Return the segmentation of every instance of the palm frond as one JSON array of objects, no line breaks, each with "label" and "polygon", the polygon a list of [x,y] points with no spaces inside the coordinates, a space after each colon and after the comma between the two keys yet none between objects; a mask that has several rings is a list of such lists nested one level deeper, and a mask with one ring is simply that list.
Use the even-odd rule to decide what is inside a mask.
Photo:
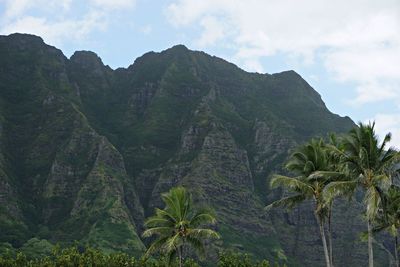
[{"label": "palm frond", "polygon": [[201,224],[214,224],[216,223],[216,219],[215,218],[210,210],[201,210],[194,215],[190,222],[190,225],[194,227],[196,227]]},{"label": "palm frond", "polygon": [[220,239],[220,235],[215,231],[211,229],[203,228],[198,228],[194,229],[189,229],[188,232],[188,236],[190,236],[194,238],[209,239],[213,238],[214,239]]},{"label": "palm frond", "polygon": [[382,141],[381,146],[379,148],[379,152],[380,154],[384,152],[385,150],[385,148],[387,144],[388,143],[390,142],[392,138],[392,134],[391,133],[387,133]]},{"label": "palm frond", "polygon": [[161,216],[151,216],[153,217],[149,217],[145,222],[145,226],[147,227],[162,226],[172,226],[175,224],[168,215],[167,219],[165,216],[159,217]]},{"label": "palm frond", "polygon": [[364,201],[366,205],[366,215],[369,220],[373,220],[375,218],[378,211],[379,205],[381,201],[380,193],[379,193],[375,187],[372,186],[368,188],[364,197]]},{"label": "palm frond", "polygon": [[265,207],[264,210],[268,211],[273,208],[280,207],[284,207],[290,209],[297,205],[306,199],[306,197],[302,194],[297,194],[299,195],[290,196],[282,198],[273,202]]},{"label": "palm frond", "polygon": [[180,233],[175,233],[174,235],[168,238],[165,242],[163,246],[163,250],[165,253],[169,253],[175,249],[176,248],[181,246],[183,242],[182,237],[178,234]]},{"label": "palm frond", "polygon": [[323,191],[323,197],[326,201],[330,202],[331,201],[336,197],[341,196],[352,196],[357,186],[357,181],[353,180],[355,181],[340,181],[332,182],[327,185]]},{"label": "palm frond", "polygon": [[156,216],[160,218],[164,218],[167,219],[172,222],[175,223],[177,222],[178,218],[176,214],[170,211],[172,210],[167,207],[163,210],[156,208]]},{"label": "palm frond", "polygon": [[[168,211],[169,214],[176,219],[181,219],[181,209],[180,204],[175,195],[173,195],[174,192],[169,192],[167,193],[162,195],[162,198],[165,203],[167,208],[163,211]],[[180,191],[175,191],[178,192]]]},{"label": "palm frond", "polygon": [[166,241],[167,241],[169,237],[162,237],[160,238],[159,238],[153,242],[152,243],[146,251],[144,257],[145,259],[149,257],[150,255],[156,251],[160,250],[164,245]]},{"label": "palm frond", "polygon": [[337,171],[316,171],[311,174],[311,175],[307,177],[308,180],[313,181],[317,181],[321,180],[324,181],[331,180],[335,180],[338,178],[345,176],[344,173]]},{"label": "palm frond", "polygon": [[173,231],[171,231],[171,227],[153,227],[148,229],[143,232],[142,237],[146,238],[156,234],[159,235],[164,236],[169,234]]},{"label": "palm frond", "polygon": [[281,175],[274,175],[271,180],[270,184],[271,188],[275,188],[281,186],[290,190],[295,191],[300,191],[305,193],[312,194],[313,192],[313,188],[309,184],[305,183],[300,180],[300,177],[296,177],[294,178]]},{"label": "palm frond", "polygon": [[375,186],[380,188],[381,189],[385,192],[388,191],[392,183],[391,178],[388,176],[384,174],[379,175],[373,176],[372,181],[372,182]]}]

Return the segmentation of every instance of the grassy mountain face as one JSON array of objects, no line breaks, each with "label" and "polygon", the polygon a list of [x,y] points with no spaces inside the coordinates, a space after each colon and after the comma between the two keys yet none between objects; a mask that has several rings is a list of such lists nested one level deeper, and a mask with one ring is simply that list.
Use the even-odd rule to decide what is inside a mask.
[{"label": "grassy mountain face", "polygon": [[[137,59],[131,66],[114,70],[104,65],[96,53],[85,51],[78,51],[68,60],[59,49],[46,45],[38,36],[14,34],[0,38],[0,242],[8,242],[18,248],[33,237],[55,242],[70,243],[75,240],[98,247],[106,251],[122,250],[138,254],[144,250],[146,241],[140,238],[145,217],[152,214],[154,208],[161,205],[160,194],[179,183],[188,187],[198,204],[211,206],[216,210],[218,221],[217,229],[224,238],[215,245],[246,251],[261,257],[274,258],[277,251],[283,250],[291,263],[309,266],[323,265],[322,250],[316,224],[307,204],[290,213],[279,211],[265,213],[262,208],[268,202],[278,197],[281,192],[271,192],[267,185],[271,174],[280,171],[291,149],[314,136],[323,136],[329,132],[344,132],[355,125],[351,120],[331,113],[326,107],[318,93],[293,70],[272,75],[248,73],[221,59],[177,45],[160,53],[150,52]],[[366,245],[358,240],[359,230],[364,228],[356,203],[352,206],[338,203],[334,219],[335,223],[334,235],[338,266],[360,266],[366,264]]]}]

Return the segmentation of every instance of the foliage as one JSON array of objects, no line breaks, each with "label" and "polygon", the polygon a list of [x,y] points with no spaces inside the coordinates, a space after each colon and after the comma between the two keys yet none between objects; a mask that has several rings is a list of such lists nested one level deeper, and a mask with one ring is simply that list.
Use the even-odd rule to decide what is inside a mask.
[{"label": "foliage", "polygon": [[376,220],[379,209],[382,209],[383,196],[389,189],[392,183],[392,174],[396,172],[399,167],[399,152],[392,148],[386,148],[391,139],[391,134],[387,133],[379,145],[379,140],[375,130],[375,122],[367,124],[359,123],[358,127],[353,128],[342,140],[340,149],[334,149],[334,151],[340,159],[342,168],[347,171],[347,181],[331,182],[325,189],[324,194],[326,198],[331,199],[336,196],[345,194],[349,195],[353,194],[358,186],[364,190],[364,197],[363,201],[366,207],[365,212],[368,228],[368,244],[369,266],[373,267],[374,263],[373,254],[373,224]]},{"label": "foliage", "polygon": [[[272,266],[269,261],[265,260],[257,261],[253,260],[249,254],[247,254],[235,253],[230,251],[226,251],[219,254],[219,260],[217,266],[220,267],[273,267],[271,266],[277,267],[282,266],[276,263]],[[282,267],[287,265],[283,264]]]},{"label": "foliage", "polygon": [[[266,207],[266,210],[276,207],[282,206],[290,209],[308,199],[313,200],[314,206],[314,212],[319,228],[325,255],[326,265],[331,266],[333,261],[332,250],[331,228],[330,226],[331,220],[332,200],[325,197],[324,191],[331,182],[336,181],[343,176],[339,169],[338,158],[331,153],[330,146],[335,146],[335,136],[331,134],[330,144],[326,145],[323,139],[313,139],[302,146],[299,146],[289,158],[285,166],[287,170],[292,172],[296,176],[292,177],[280,175],[274,175],[270,183],[271,189],[280,186],[288,190],[291,194],[273,202]],[[328,234],[329,244],[326,242],[324,220],[328,220]]]},{"label": "foliage", "polygon": [[382,196],[382,207],[379,211],[375,219],[373,232],[377,232],[386,231],[394,238],[394,249],[390,252],[394,257],[396,262],[396,266],[400,266],[399,257],[399,241],[400,219],[400,189],[397,185],[392,185],[390,189]]},{"label": "foliage", "polygon": [[358,185],[365,190],[364,201],[366,205],[366,215],[368,220],[372,221],[376,216],[382,200],[381,195],[389,189],[391,184],[393,169],[399,160],[399,153],[393,148],[387,148],[388,144],[392,138],[390,133],[385,136],[381,144],[379,144],[379,140],[375,132],[375,123],[371,123],[367,125],[360,123],[358,127],[353,128],[342,140],[342,150],[336,149],[335,152],[340,157],[342,164],[347,171],[348,181],[343,181],[330,183],[325,192],[326,198],[332,198],[339,195],[348,194],[349,191],[353,193]]},{"label": "foliage", "polygon": [[274,176],[270,183],[271,187],[273,188],[281,186],[294,193],[293,194],[276,201],[269,205],[267,209],[278,206],[283,206],[288,208],[292,208],[307,199],[313,199],[315,202],[315,213],[321,220],[326,216],[328,208],[328,203],[324,197],[323,192],[326,186],[331,180],[332,176],[338,175],[334,168],[333,162],[329,154],[327,147],[322,139],[313,139],[304,145],[297,148],[294,153],[290,156],[288,161],[285,165],[286,169],[298,176],[292,177],[277,175]]},{"label": "foliage", "polygon": [[4,255],[0,257],[0,266],[7,266],[12,267],[23,266],[42,267],[46,266],[50,267],[55,266],[64,266],[68,267],[83,266],[96,266],[103,267],[109,266],[144,267],[166,267],[165,259],[152,259],[146,262],[123,253],[106,254],[96,249],[90,248],[86,248],[81,251],[77,247],[73,247],[62,249],[55,247],[51,255],[34,259],[30,259],[22,252],[18,252],[16,256],[14,257],[10,255]]},{"label": "foliage", "polygon": [[[99,250],[91,248],[86,248],[80,249],[76,247],[61,249],[57,245],[52,251],[51,255],[30,259],[23,252],[19,252],[15,255],[4,254],[0,256],[0,266],[5,267],[54,267],[58,266],[71,267],[84,267],[88,266],[105,267],[165,267],[170,266],[174,267],[178,266],[178,261],[174,261],[169,265],[168,258],[152,258],[147,260],[135,258],[124,253],[117,253],[107,254]],[[231,251],[220,252],[220,254],[215,266],[222,267],[273,267],[286,266],[285,264],[281,265],[277,263],[273,264],[266,260],[257,261],[247,254],[235,253]],[[182,266],[187,267],[201,267],[194,259],[187,258]]]},{"label": "foliage", "polygon": [[148,229],[144,231],[143,236],[148,237],[156,235],[157,239],[151,244],[146,253],[146,257],[157,250],[167,255],[171,260],[177,253],[180,261],[184,258],[185,246],[186,244],[190,245],[195,251],[200,253],[200,257],[205,255],[205,250],[203,242],[208,239],[220,237],[214,230],[201,227],[205,224],[215,224],[216,220],[210,212],[202,209],[196,211],[193,207],[191,196],[184,187],[171,188],[170,192],[162,194],[162,199],[166,205],[163,210],[156,208],[156,215],[147,219],[145,224]]},{"label": "foliage", "polygon": [[53,247],[51,243],[44,239],[41,240],[37,238],[33,238],[29,240],[19,249],[28,257],[26,258],[32,258],[49,255],[51,254]]}]

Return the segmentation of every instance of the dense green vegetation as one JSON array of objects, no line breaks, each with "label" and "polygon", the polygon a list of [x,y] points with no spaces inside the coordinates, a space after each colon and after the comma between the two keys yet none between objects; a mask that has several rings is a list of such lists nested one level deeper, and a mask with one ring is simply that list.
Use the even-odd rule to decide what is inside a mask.
[{"label": "dense green vegetation", "polygon": [[[39,258],[29,258],[25,253],[20,252],[15,255],[8,254],[0,256],[0,266],[5,267],[55,267],[59,266],[70,267],[84,267],[88,266],[105,267],[172,267],[176,266],[191,267],[197,267],[201,266],[195,260],[188,258],[180,265],[178,260],[171,261],[166,257],[153,258],[149,259],[140,258],[136,258],[124,253],[118,253],[106,254],[99,250],[91,248],[83,248],[73,247],[62,249],[56,247],[53,251],[46,256]],[[280,267],[278,262],[272,265],[266,260],[259,261],[252,259],[249,255],[230,252],[223,252],[218,257],[217,264],[212,266],[225,267]]]},{"label": "dense green vegetation", "polygon": [[27,250],[24,252],[14,252],[11,250],[6,250],[0,257],[0,266],[5,267],[54,267],[59,266],[70,267],[91,266],[106,267],[110,266],[115,267],[172,267],[176,266],[191,267],[209,266],[228,267],[272,267],[286,266],[284,257],[277,257],[273,264],[266,260],[256,260],[248,254],[244,254],[231,251],[221,251],[212,264],[188,257],[181,262],[178,258],[171,259],[170,257],[161,255],[149,258],[144,256],[140,258],[124,253],[106,253],[98,249],[87,247],[74,246],[62,249],[58,246],[54,246],[50,251],[41,250],[40,254],[32,254]]}]

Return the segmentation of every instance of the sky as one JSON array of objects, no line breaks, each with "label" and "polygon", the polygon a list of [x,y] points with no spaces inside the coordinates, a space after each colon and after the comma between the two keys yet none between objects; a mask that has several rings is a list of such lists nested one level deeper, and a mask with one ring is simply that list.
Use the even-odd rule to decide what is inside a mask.
[{"label": "sky", "polygon": [[376,121],[376,130],[381,137],[388,132],[393,133],[392,144],[400,149],[400,0],[215,0],[8,0],[0,0],[0,34],[5,35],[16,32],[36,34],[42,37],[46,43],[59,47],[68,58],[77,50],[90,50],[96,52],[106,64],[114,68],[130,66],[136,58],[149,51],[162,51],[176,44],[183,44],[193,50],[201,50],[232,62],[248,72],[273,73],[294,69],[318,92],[331,111],[342,116],[349,116],[356,122]]}]

